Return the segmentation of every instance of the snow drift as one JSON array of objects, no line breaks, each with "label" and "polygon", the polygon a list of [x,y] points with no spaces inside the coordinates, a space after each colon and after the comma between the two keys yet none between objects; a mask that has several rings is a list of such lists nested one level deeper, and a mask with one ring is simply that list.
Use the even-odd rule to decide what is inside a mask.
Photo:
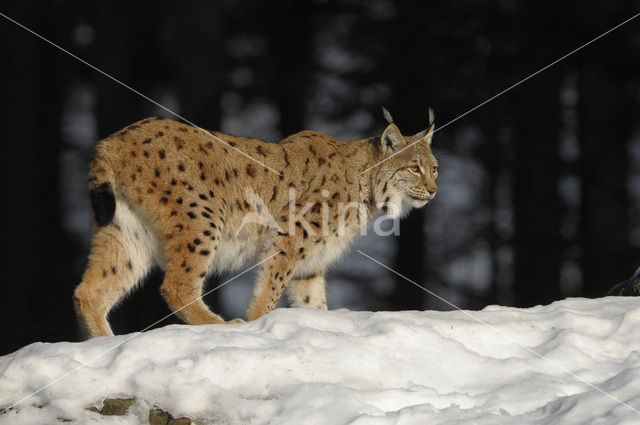
[{"label": "snow drift", "polygon": [[[184,416],[215,424],[549,424],[564,423],[595,424],[640,424],[640,298],[610,297],[596,300],[570,299],[529,309],[492,306],[476,312],[354,312],[343,310],[324,312],[282,308],[254,322],[235,325],[187,326],[174,325],[146,333],[96,339],[80,343],[35,343],[0,359],[0,408],[6,408],[44,386],[51,385],[0,415],[1,424],[55,423],[61,417],[79,423],[147,424],[148,411],[155,406],[177,417]],[[85,409],[90,406],[100,406],[104,398],[134,398],[138,400],[124,417],[105,417]]]}]

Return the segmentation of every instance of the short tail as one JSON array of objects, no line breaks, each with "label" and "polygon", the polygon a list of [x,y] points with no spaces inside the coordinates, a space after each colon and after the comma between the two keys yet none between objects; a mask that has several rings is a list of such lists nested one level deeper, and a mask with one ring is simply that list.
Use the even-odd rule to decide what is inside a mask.
[{"label": "short tail", "polygon": [[103,227],[109,225],[113,219],[116,207],[115,191],[115,178],[113,170],[109,162],[103,144],[98,144],[94,150],[93,157],[90,163],[89,178],[89,193],[91,209],[93,213],[94,220],[98,226]]}]

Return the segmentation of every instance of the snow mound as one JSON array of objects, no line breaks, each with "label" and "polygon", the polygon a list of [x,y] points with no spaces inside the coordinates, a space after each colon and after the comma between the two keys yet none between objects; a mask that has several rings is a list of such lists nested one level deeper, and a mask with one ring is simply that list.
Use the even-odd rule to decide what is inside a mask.
[{"label": "snow mound", "polygon": [[[217,424],[497,424],[640,424],[640,298],[610,297],[596,300],[570,299],[529,309],[492,306],[476,312],[354,312],[343,310],[325,312],[295,309],[279,309],[255,322],[235,325],[188,326],[174,325],[145,333],[95,339],[80,343],[33,344],[0,359],[0,408],[5,408],[64,375],[69,374],[0,416],[0,424],[55,423],[61,417],[78,423],[147,424],[148,411],[155,406],[177,417],[183,416]],[[134,398],[138,400],[124,417],[106,417],[85,408],[100,405],[105,398]]]}]

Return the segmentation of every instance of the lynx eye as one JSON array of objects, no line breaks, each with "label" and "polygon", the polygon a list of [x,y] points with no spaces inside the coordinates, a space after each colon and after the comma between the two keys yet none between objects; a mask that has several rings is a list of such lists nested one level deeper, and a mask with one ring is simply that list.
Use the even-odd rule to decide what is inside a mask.
[{"label": "lynx eye", "polygon": [[418,165],[414,165],[409,167],[410,171],[417,174],[420,174],[420,167]]},{"label": "lynx eye", "polygon": [[438,174],[438,166],[434,166],[433,169],[433,174],[436,175]]}]

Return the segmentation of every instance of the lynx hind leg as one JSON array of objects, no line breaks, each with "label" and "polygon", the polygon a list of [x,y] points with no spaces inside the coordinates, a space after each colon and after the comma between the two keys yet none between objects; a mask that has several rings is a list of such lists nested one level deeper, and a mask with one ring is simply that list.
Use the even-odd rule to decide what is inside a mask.
[{"label": "lynx hind leg", "polygon": [[111,336],[113,333],[107,319],[108,314],[112,307],[137,285],[154,263],[152,251],[149,247],[150,233],[142,225],[124,203],[119,203],[113,222],[105,227],[97,227],[92,240],[92,246],[87,267],[82,280],[76,289],[74,295],[74,302],[77,313],[90,338],[100,336]]},{"label": "lynx hind leg", "polygon": [[212,264],[220,234],[220,222],[214,227],[207,222],[200,223],[196,222],[185,225],[179,223],[172,226],[175,230],[165,244],[165,255],[167,259],[165,277],[161,289],[161,294],[172,311],[186,323],[191,325],[214,324],[226,323],[222,317],[212,312],[201,298],[203,285]]},{"label": "lynx hind leg", "polygon": [[[224,319],[211,311],[201,298],[202,294],[202,288],[205,280],[207,264],[203,262],[189,262],[177,263],[169,261],[167,265],[164,282],[161,288],[161,294],[172,311],[186,323],[190,325],[217,324],[225,323]],[[180,264],[185,264],[185,266],[180,266]]]},{"label": "lynx hind leg", "polygon": [[287,296],[291,307],[323,310],[327,310],[326,294],[325,287],[325,279],[323,274],[312,274],[310,275],[292,279],[287,286]]}]

